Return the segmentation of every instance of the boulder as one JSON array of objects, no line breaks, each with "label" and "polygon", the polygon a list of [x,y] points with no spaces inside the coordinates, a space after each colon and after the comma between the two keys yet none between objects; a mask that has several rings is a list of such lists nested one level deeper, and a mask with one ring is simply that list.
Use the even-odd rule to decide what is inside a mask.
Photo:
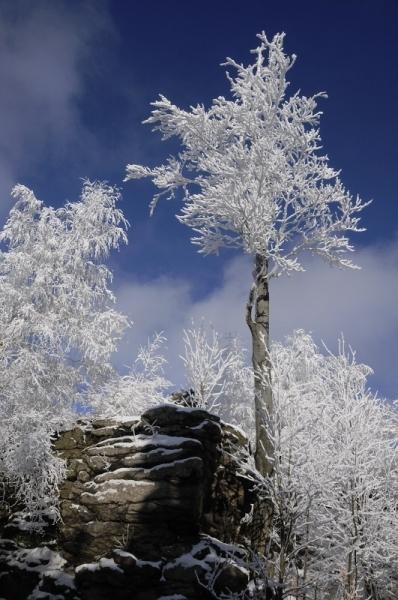
[{"label": "boulder", "polygon": [[[56,451],[66,460],[67,478],[60,488],[60,510],[62,518],[53,544],[60,554],[49,555],[49,547],[34,548],[30,557],[14,540],[4,540],[0,546],[0,598],[10,600],[28,598],[79,600],[172,600],[206,600],[230,592],[239,593],[247,588],[249,574],[245,567],[246,554],[240,544],[246,541],[241,522],[253,502],[250,482],[237,467],[235,455],[248,445],[247,437],[240,430],[221,422],[218,417],[194,406],[186,406],[167,403],[146,411],[141,418],[83,420],[74,429],[61,433],[55,443]],[[19,592],[12,592],[12,581],[18,581]]]}]

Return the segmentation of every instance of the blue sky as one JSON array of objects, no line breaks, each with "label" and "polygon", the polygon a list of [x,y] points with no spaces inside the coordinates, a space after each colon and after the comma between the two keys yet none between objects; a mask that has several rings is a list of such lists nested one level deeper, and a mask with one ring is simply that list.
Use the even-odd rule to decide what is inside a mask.
[{"label": "blue sky", "polygon": [[26,183],[48,204],[58,205],[78,195],[82,176],[122,185],[124,210],[132,225],[129,246],[112,257],[115,290],[121,307],[136,322],[123,343],[117,360],[120,365],[132,361],[136,348],[154,330],[164,330],[169,338],[170,374],[178,384],[181,376],[178,360],[180,330],[192,318],[209,317],[217,329],[239,333],[248,341],[242,317],[251,269],[245,258],[226,252],[219,257],[201,257],[189,243],[189,231],[176,221],[177,204],[164,202],[150,220],[147,207],[153,190],[147,182],[122,183],[126,162],[156,165],[175,149],[172,143],[165,144],[141,122],[149,113],[149,104],[160,92],[182,107],[204,102],[229,91],[221,63],[227,55],[244,62],[250,61],[249,50],[256,45],[255,34],[264,29],[269,35],[285,30],[287,51],[299,55],[296,65],[290,73],[291,88],[309,95],[326,89],[330,98],[322,101],[321,135],[332,165],[342,170],[342,180],[353,193],[374,201],[362,217],[367,232],[354,237],[362,272],[337,272],[309,258],[307,273],[276,282],[272,289],[272,335],[279,338],[302,326],[334,348],[340,331],[357,350],[359,359],[369,363],[376,370],[371,384],[392,399],[398,396],[397,341],[398,253],[396,192],[398,113],[396,108],[398,43],[396,32],[398,6],[395,0],[262,1],[208,0],[199,3],[122,1],[0,0],[0,216],[4,219],[10,207],[9,189],[16,182]]}]

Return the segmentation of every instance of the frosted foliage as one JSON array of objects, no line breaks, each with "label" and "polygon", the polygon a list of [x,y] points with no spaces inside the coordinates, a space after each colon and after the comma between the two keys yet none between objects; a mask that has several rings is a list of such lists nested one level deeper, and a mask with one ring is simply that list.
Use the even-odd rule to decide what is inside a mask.
[{"label": "frosted foliage", "polygon": [[198,328],[193,325],[190,329],[184,330],[184,353],[181,357],[184,363],[187,387],[193,389],[195,394],[195,400],[199,406],[218,414],[223,420],[238,425],[250,433],[253,429],[254,420],[253,409],[253,378],[252,369],[246,365],[246,350],[241,347],[237,338],[223,339],[214,328],[206,328],[203,322]]},{"label": "frosted foliage", "polygon": [[367,366],[357,363],[354,355],[341,341],[338,355],[321,354],[308,334],[298,331],[285,344],[274,344],[272,350],[272,370],[275,411],[275,463],[271,491],[276,506],[273,539],[273,577],[287,588],[306,591],[306,598],[332,598],[338,600],[394,599],[398,591],[398,449],[398,413],[376,397],[367,389],[367,377],[371,371]]},{"label": "frosted foliage", "polygon": [[195,399],[199,406],[211,410],[216,407],[220,396],[223,392],[225,387],[225,374],[231,363],[231,358],[221,344],[218,333],[213,329],[210,336],[208,335],[203,324],[198,329],[193,328],[183,331],[184,339],[184,353],[181,357],[186,370],[186,376],[188,387],[193,389],[195,393]]},{"label": "frosted foliage", "polygon": [[115,374],[92,400],[93,405],[98,413],[105,416],[126,416],[139,415],[147,409],[157,404],[165,402],[167,398],[166,391],[172,384],[164,377],[164,368],[166,360],[162,352],[166,339],[162,334],[156,334],[146,345],[140,348],[135,363],[125,376]]},{"label": "frosted foliage", "polygon": [[226,349],[231,357],[231,365],[226,372],[224,393],[220,396],[218,413],[223,420],[243,429],[246,434],[253,443],[255,442],[254,411],[254,395],[253,384],[254,378],[252,366],[248,366],[247,350],[241,344],[238,338],[232,337],[226,340]]},{"label": "frosted foliage", "polygon": [[49,436],[74,419],[76,407],[87,403],[87,392],[100,388],[111,372],[110,356],[127,324],[126,318],[113,309],[114,298],[108,286],[112,273],[99,261],[126,239],[125,232],[126,222],[116,204],[120,196],[118,190],[105,184],[86,181],[79,201],[57,209],[45,207],[26,186],[17,185],[11,192],[16,202],[0,235],[4,250],[0,253],[0,403],[2,419],[0,425],[0,470],[5,478],[18,485],[19,494],[33,512],[55,502],[57,485],[63,473],[63,463],[51,454]]},{"label": "frosted foliage", "polygon": [[341,183],[338,172],[330,167],[327,156],[320,154],[321,142],[318,126],[321,113],[317,108],[317,101],[323,94],[307,97],[296,93],[289,96],[287,74],[297,57],[285,55],[283,47],[284,34],[277,34],[271,41],[261,32],[259,45],[253,52],[255,61],[246,66],[228,58],[225,64],[235,75],[227,74],[230,85],[230,96],[215,98],[208,110],[201,104],[183,111],[163,96],[153,104],[154,108],[146,122],[162,133],[164,139],[178,137],[181,143],[181,151],[162,165],[153,169],[139,165],[127,165],[126,180],[149,177],[159,191],[152,201],[152,211],[160,197],[174,198],[180,189],[184,204],[177,218],[194,230],[193,243],[199,246],[199,251],[206,254],[215,253],[222,247],[237,247],[252,255],[259,254],[269,260],[269,277],[303,269],[298,256],[304,251],[309,251],[338,266],[354,267],[346,254],[352,249],[346,232],[360,231],[358,214],[366,205],[358,198],[354,199]]}]

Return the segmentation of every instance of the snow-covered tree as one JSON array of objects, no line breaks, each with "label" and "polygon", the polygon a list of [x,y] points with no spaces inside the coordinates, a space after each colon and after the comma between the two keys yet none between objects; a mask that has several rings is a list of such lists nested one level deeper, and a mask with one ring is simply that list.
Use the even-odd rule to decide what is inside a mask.
[{"label": "snow-covered tree", "polygon": [[140,348],[134,364],[126,375],[121,375],[116,372],[102,388],[91,398],[91,402],[97,413],[106,416],[130,417],[134,414],[138,416],[147,409],[160,403],[167,401],[166,391],[170,388],[171,384],[164,375],[164,368],[166,361],[162,351],[166,338],[161,334],[156,334],[148,342],[146,346]]},{"label": "snow-covered tree", "polygon": [[272,480],[264,479],[260,493],[272,497],[274,510],[270,550],[271,560],[269,573],[275,581],[280,598],[287,596],[341,600],[393,599],[398,591],[398,472],[398,414],[390,405],[380,400],[368,390],[366,381],[371,369],[356,362],[355,355],[341,343],[338,355],[320,352],[309,335],[299,331],[288,339],[286,344],[274,343],[271,352],[273,390],[275,406],[275,466]]},{"label": "snow-covered tree", "polygon": [[[318,518],[315,522],[317,534],[322,540],[321,555],[326,553],[331,586],[343,599],[393,598],[398,591],[397,583],[398,561],[398,437],[398,414],[388,405],[380,401],[367,387],[367,376],[372,372],[369,367],[356,363],[355,356],[351,351],[347,351],[342,341],[338,355],[326,357],[322,373],[322,382],[328,397],[321,422],[324,438],[321,442],[317,460],[329,474],[322,488],[322,514],[319,506]],[[322,581],[321,588],[327,583],[326,578]]]},{"label": "snow-covered tree", "polygon": [[252,357],[255,376],[256,458],[258,469],[267,474],[272,468],[272,424],[270,418],[273,412],[271,386],[264,386],[263,371],[269,371],[269,280],[279,275],[304,270],[299,257],[306,251],[317,254],[331,264],[343,267],[354,267],[346,253],[353,250],[346,232],[360,231],[358,214],[366,205],[358,198],[354,199],[341,183],[338,172],[329,166],[327,156],[320,154],[319,113],[316,101],[325,94],[308,97],[296,93],[289,96],[286,76],[296,59],[286,55],[283,48],[284,34],[277,34],[271,41],[262,33],[258,36],[261,43],[254,51],[254,62],[246,66],[228,58],[225,64],[236,71],[235,77],[227,73],[231,91],[230,98],[217,97],[207,110],[202,104],[182,110],[162,96],[154,104],[154,109],[147,121],[167,139],[175,136],[181,140],[181,151],[162,165],[154,168],[134,164],[128,165],[126,179],[150,178],[159,190],[151,204],[152,211],[160,197],[174,198],[181,189],[183,205],[177,219],[193,229],[195,234],[192,240],[203,254],[217,253],[221,247],[239,248],[253,258],[253,280],[246,311],[246,319],[252,335]]},{"label": "snow-covered tree", "polygon": [[120,195],[117,189],[106,184],[85,181],[80,200],[57,209],[44,206],[28,188],[19,185],[14,188],[12,194],[16,202],[0,235],[3,249],[0,254],[0,405],[2,418],[0,422],[0,472],[15,488],[20,500],[28,505],[30,512],[39,511],[55,503],[57,485],[63,473],[63,462],[52,455],[49,436],[75,417],[77,408],[87,403],[88,394],[101,387],[112,371],[110,357],[127,324],[127,319],[113,308],[114,298],[109,286],[112,272],[100,261],[126,240],[125,230],[127,223],[117,205]]},{"label": "snow-covered tree", "polygon": [[181,357],[184,364],[187,387],[193,390],[196,404],[219,415],[222,419],[244,429],[245,433],[250,436],[253,428],[253,371],[246,363],[245,356],[246,352],[236,337],[223,337],[212,327],[207,329],[203,321],[198,327],[194,324],[183,332],[184,353]]},{"label": "snow-covered tree", "polygon": [[225,375],[231,363],[231,358],[227,353],[221,342],[219,335],[213,327],[210,335],[206,331],[203,321],[197,329],[192,323],[192,328],[183,330],[184,354],[180,356],[185,366],[187,387],[193,389],[195,394],[195,402],[198,406],[213,411],[218,405],[218,401],[224,390],[225,386]]}]

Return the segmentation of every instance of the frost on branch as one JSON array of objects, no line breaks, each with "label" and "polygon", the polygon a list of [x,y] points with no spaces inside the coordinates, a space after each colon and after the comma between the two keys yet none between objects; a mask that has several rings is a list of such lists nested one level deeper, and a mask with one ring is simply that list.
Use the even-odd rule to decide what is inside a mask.
[{"label": "frost on branch", "polygon": [[124,377],[116,373],[91,400],[93,405],[98,413],[104,416],[120,417],[136,415],[140,415],[150,407],[163,403],[167,400],[166,391],[172,384],[164,377],[164,366],[167,361],[161,351],[167,339],[161,334],[155,334],[146,346],[140,348],[135,363]]},{"label": "frost on branch", "polygon": [[398,542],[396,533],[398,529],[398,414],[392,406],[380,400],[369,391],[367,384],[370,368],[357,362],[354,354],[341,340],[338,354],[320,353],[310,335],[298,330],[285,344],[274,343],[271,354],[274,407],[274,478],[262,482],[258,489],[268,499],[271,494],[274,507],[274,516],[270,558],[274,576],[284,590],[289,589],[298,594],[305,592],[308,598],[332,596],[337,599],[395,598],[398,588]]},{"label": "frost on branch", "polygon": [[87,404],[87,393],[100,388],[112,372],[110,358],[127,324],[127,319],[113,308],[114,299],[109,287],[112,272],[100,261],[126,240],[125,230],[127,223],[117,205],[120,195],[117,189],[102,183],[85,181],[79,201],[57,209],[43,205],[27,187],[17,185],[12,192],[16,202],[0,235],[0,240],[5,248],[0,254],[0,402],[2,418],[0,425],[0,471],[7,481],[15,485],[20,499],[32,513],[41,511],[54,503],[58,484],[63,474],[63,463],[51,454],[50,436],[76,417],[76,407]]},{"label": "frost on branch", "polygon": [[146,120],[167,139],[176,136],[181,141],[181,151],[162,165],[152,169],[138,165],[128,165],[126,179],[149,177],[158,189],[151,206],[152,210],[161,196],[173,198],[178,190],[182,191],[183,206],[178,216],[179,220],[194,230],[193,242],[206,254],[218,252],[221,247],[240,247],[248,254],[265,256],[269,262],[268,277],[303,269],[298,256],[304,251],[317,254],[330,263],[343,267],[354,267],[346,254],[353,249],[347,236],[348,232],[361,231],[358,215],[366,205],[358,198],[354,199],[341,183],[338,172],[330,167],[327,156],[320,153],[321,141],[318,126],[321,113],[316,106],[323,93],[308,97],[296,93],[289,96],[286,76],[296,59],[285,55],[283,47],[284,34],[277,34],[270,42],[263,32],[259,37],[261,44],[253,51],[254,63],[245,66],[228,58],[225,64],[234,74],[227,73],[230,86],[230,97],[217,97],[207,110],[202,104],[183,111],[162,95],[153,105],[152,115]]},{"label": "frost on branch", "polygon": [[198,328],[193,324],[192,327],[183,331],[184,353],[181,357],[184,364],[187,387],[194,391],[194,398],[197,405],[218,415],[227,422],[243,428],[248,436],[253,435],[253,374],[252,369],[246,365],[246,350],[242,347],[237,338],[222,339],[218,332],[213,328],[207,331],[203,321]]},{"label": "frost on branch", "polygon": [[270,384],[262,381],[263,369],[269,369],[269,278],[283,274],[304,270],[301,255],[306,252],[318,255],[328,263],[341,267],[356,267],[347,256],[353,249],[348,234],[361,231],[359,224],[359,214],[367,204],[354,197],[341,184],[338,172],[329,165],[328,156],[321,154],[321,139],[318,127],[321,114],[316,105],[323,93],[308,97],[298,93],[288,94],[287,74],[296,59],[286,55],[283,48],[284,34],[277,34],[271,41],[261,32],[259,46],[253,51],[254,61],[246,66],[228,58],[226,62],[230,92],[228,96],[215,98],[209,108],[199,104],[186,110],[179,108],[163,96],[153,103],[152,115],[145,121],[162,134],[163,139],[177,137],[180,143],[180,152],[155,168],[128,165],[126,179],[150,178],[158,191],[151,204],[152,211],[160,197],[174,198],[178,191],[183,204],[177,218],[193,230],[192,242],[205,254],[217,253],[222,247],[239,248],[251,256],[254,263],[253,280],[246,312],[246,321],[251,333],[256,429],[256,465],[262,473],[271,473],[273,464],[270,423],[263,418],[272,414],[272,392]]}]

